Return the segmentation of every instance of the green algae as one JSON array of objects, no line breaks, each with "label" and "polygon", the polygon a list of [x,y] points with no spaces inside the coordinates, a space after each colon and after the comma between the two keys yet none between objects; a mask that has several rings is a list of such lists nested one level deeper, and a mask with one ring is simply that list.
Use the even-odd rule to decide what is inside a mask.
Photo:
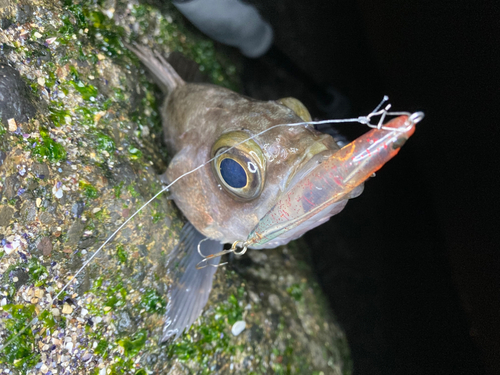
[{"label": "green algae", "polygon": [[59,109],[56,107],[49,107],[50,117],[54,125],[54,126],[59,127],[63,125],[68,123],[68,118],[71,119],[71,114],[69,110],[63,109]]},{"label": "green algae", "polygon": [[103,306],[110,307],[113,309],[124,306],[126,305],[126,301],[127,291],[123,286],[123,285],[120,281],[116,286],[110,287],[107,291],[108,296]]},{"label": "green algae", "polygon": [[116,253],[118,258],[121,263],[126,263],[128,259],[127,253],[124,248],[123,245],[120,244],[116,246]]},{"label": "green algae", "polygon": [[118,199],[121,195],[123,186],[124,186],[124,182],[122,180],[117,186],[116,184],[113,188],[114,192],[114,197]]},{"label": "green algae", "polygon": [[147,334],[146,330],[141,330],[134,335],[134,336],[130,338],[126,338],[118,340],[118,344],[124,348],[124,354],[129,357],[137,355],[144,346],[146,342],[147,338]]},{"label": "green algae", "polygon": [[135,160],[142,158],[143,154],[142,153],[138,148],[134,146],[130,146],[128,149],[130,159]]},{"label": "green algae", "polygon": [[192,333],[193,328],[187,332],[182,334],[180,338],[173,342],[168,348],[168,354],[169,358],[178,358],[181,362],[193,361],[199,364],[203,369],[201,373],[206,374],[211,373],[207,365],[211,360],[215,353],[223,353],[227,355],[234,355],[239,348],[231,342],[230,328],[237,321],[242,319],[243,308],[239,306],[238,298],[234,294],[230,294],[228,300],[217,305],[212,313],[204,318],[204,323],[196,327],[197,339],[193,339]]},{"label": "green algae", "polygon": [[109,136],[101,132],[98,132],[94,133],[94,139],[97,145],[96,150],[99,152],[105,151],[109,154],[112,155],[116,150],[116,146],[114,140]]},{"label": "green algae", "polygon": [[108,341],[103,339],[100,339],[94,351],[97,355],[99,355],[104,358],[107,358],[110,347],[110,345]]},{"label": "green algae", "polygon": [[34,257],[32,257],[29,261],[27,266],[28,273],[30,277],[30,281],[36,286],[38,287],[43,286],[48,275],[48,272],[45,266],[44,266]]},{"label": "green algae", "polygon": [[82,189],[85,196],[86,197],[89,199],[94,199],[98,198],[99,194],[98,189],[93,186],[90,184],[83,181],[80,181],[79,184],[80,189]]},{"label": "green algae", "polygon": [[76,91],[78,91],[81,95],[84,100],[91,101],[95,101],[96,97],[97,97],[98,93],[97,89],[92,85],[90,84],[86,84],[81,81],[70,81],[70,83]]},{"label": "green algae", "polygon": [[132,197],[136,198],[140,197],[140,193],[136,191],[134,184],[131,184],[127,186],[127,190],[130,194]]},{"label": "green algae", "polygon": [[293,299],[298,302],[302,300],[304,285],[296,283],[294,283],[286,290]]},{"label": "green algae", "polygon": [[98,111],[98,108],[88,107],[84,107],[80,106],[75,109],[75,115],[76,113],[79,117],[79,121],[81,125],[86,126],[93,127],[95,122],[94,120],[95,116]]},{"label": "green algae", "polygon": [[29,305],[25,306],[21,305],[8,304],[3,306],[3,310],[12,316],[5,320],[5,326],[10,335],[4,340],[7,342],[13,339],[12,343],[3,349],[3,353],[0,353],[0,363],[6,362],[12,365],[17,369],[25,373],[38,362],[40,355],[35,350],[35,341],[33,333],[30,327],[22,332],[26,324],[30,322],[35,316],[35,305]]},{"label": "green algae", "polygon": [[52,163],[60,161],[66,159],[66,151],[63,146],[56,142],[51,138],[47,129],[42,127],[40,130],[40,135],[41,139],[36,142],[36,146],[32,150],[31,154],[41,162],[46,158]]},{"label": "green algae", "polygon": [[159,211],[157,211],[152,214],[152,220],[153,224],[155,224],[159,222],[165,218],[166,216],[163,212]]},{"label": "green algae", "polygon": [[150,289],[145,291],[142,295],[140,305],[143,308],[149,313],[154,313],[161,314],[165,313],[166,307],[166,302],[156,290]]},{"label": "green algae", "polygon": [[[221,55],[217,53],[214,47],[214,42],[203,37],[198,33],[186,26],[181,17],[177,17],[171,5],[164,4],[165,9],[172,13],[172,22],[160,17],[157,21],[158,36],[154,38],[156,43],[168,46],[171,50],[180,52],[200,65],[200,70],[208,76],[213,83],[238,91],[239,88],[237,76],[237,71],[234,65]],[[133,15],[142,27],[142,30],[148,31],[148,20],[150,14],[156,10],[148,5],[141,4],[133,7],[131,11]],[[140,36],[131,35],[132,38]],[[220,62],[225,59],[224,63]]]}]

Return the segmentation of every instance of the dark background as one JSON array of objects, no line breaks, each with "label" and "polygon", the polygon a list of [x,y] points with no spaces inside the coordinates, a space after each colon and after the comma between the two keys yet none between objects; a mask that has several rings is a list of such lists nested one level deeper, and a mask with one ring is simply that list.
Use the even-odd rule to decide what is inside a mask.
[{"label": "dark background", "polygon": [[[312,259],[323,287],[329,297],[333,311],[345,329],[351,346],[355,374],[500,374],[500,288],[498,180],[500,169],[497,159],[500,119],[500,84],[496,72],[500,67],[500,6],[488,2],[364,0],[351,1],[307,0],[252,0],[275,30],[275,48],[264,57],[244,63],[245,92],[252,97],[271,99],[292,95],[304,101],[315,117],[367,115],[386,93],[395,110],[423,110],[427,116],[399,155],[366,183],[365,192],[328,223],[308,233],[306,239],[312,248]],[[327,114],[321,110],[322,93],[325,86],[335,87],[341,108]],[[339,93],[351,103],[348,109]],[[355,124],[348,127],[366,130]]]}]

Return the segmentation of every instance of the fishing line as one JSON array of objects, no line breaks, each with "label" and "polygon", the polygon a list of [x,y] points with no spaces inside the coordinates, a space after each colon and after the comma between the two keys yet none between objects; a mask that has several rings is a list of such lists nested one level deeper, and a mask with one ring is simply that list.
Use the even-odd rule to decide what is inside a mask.
[{"label": "fishing line", "polygon": [[[240,145],[261,135],[273,129],[286,126],[293,127],[299,126],[357,122],[372,128],[382,129],[405,132],[423,118],[423,112],[418,112],[411,114],[408,112],[386,112],[390,108],[390,104],[380,111],[381,106],[389,99],[387,95],[383,99],[380,103],[371,113],[366,116],[361,116],[356,118],[340,119],[336,119],[280,124],[272,126],[238,143],[227,149],[195,168],[183,174],[164,187],[145,203],[119,226],[92,255],[52,299],[53,301],[59,298],[62,293],[66,291],[76,278],[85,268],[102,250],[115,236],[122,229],[147,206],[159,196],[166,191],[179,180],[199,170],[219,157]],[[402,129],[387,128],[383,126],[383,122],[386,116],[399,116],[402,115],[409,115],[408,126]],[[51,308],[52,302],[47,307],[42,310],[23,328],[9,340],[4,345],[0,346],[0,353],[28,329],[38,322],[38,317]],[[238,241],[233,244],[230,250],[226,250],[217,255],[205,257],[201,263],[208,262],[208,260],[216,256],[225,254],[229,252],[235,252]],[[377,124],[371,124],[371,119],[377,116],[382,116]],[[237,254],[242,255],[247,249],[244,249]],[[199,245],[197,250],[201,253]]]}]

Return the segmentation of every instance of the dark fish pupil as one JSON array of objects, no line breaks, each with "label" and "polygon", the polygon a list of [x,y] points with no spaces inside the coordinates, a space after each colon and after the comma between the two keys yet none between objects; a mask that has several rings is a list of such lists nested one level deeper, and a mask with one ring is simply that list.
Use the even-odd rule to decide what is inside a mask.
[{"label": "dark fish pupil", "polygon": [[220,164],[220,172],[222,177],[226,183],[230,186],[234,188],[241,188],[247,185],[247,177],[245,172],[241,165],[237,162],[229,158],[225,158]]}]

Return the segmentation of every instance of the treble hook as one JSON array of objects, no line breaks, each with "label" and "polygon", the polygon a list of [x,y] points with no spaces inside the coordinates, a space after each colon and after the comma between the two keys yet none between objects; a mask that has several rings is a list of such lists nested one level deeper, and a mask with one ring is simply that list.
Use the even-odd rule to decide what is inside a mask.
[{"label": "treble hook", "polygon": [[[200,246],[202,242],[208,239],[206,238],[199,242],[198,247],[198,252],[204,259],[199,262],[196,266],[196,269],[200,270],[208,266],[216,267],[216,268],[227,264],[227,262],[219,264],[213,264],[209,263],[209,260],[229,253],[233,253],[238,256],[245,254],[248,248],[244,241],[235,241],[232,245],[230,249],[220,251],[220,252],[206,256],[202,254]],[[236,251],[238,244],[240,244],[243,249],[239,251]]]}]

